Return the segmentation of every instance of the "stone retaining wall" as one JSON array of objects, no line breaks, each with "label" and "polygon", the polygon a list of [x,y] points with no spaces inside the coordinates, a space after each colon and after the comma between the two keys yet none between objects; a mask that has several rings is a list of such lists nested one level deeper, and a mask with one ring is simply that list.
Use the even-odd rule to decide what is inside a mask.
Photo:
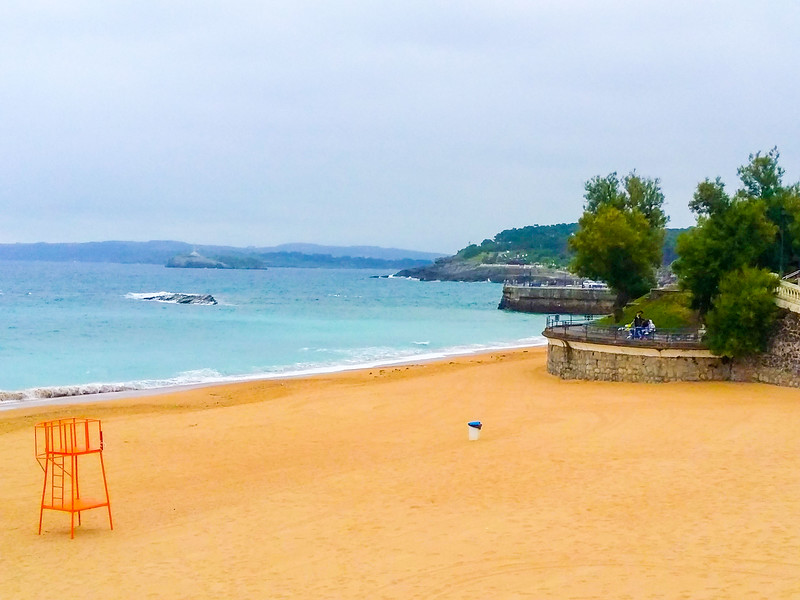
[{"label": "stone retaining wall", "polygon": [[503,293],[499,308],[521,312],[547,314],[563,314],[596,315],[610,314],[613,310],[616,295],[608,289],[602,288],[563,287],[545,286],[523,286],[506,284],[503,289]]},{"label": "stone retaining wall", "polygon": [[800,314],[786,310],[782,311],[774,327],[766,352],[756,357],[734,361],[731,376],[733,381],[759,382],[791,387],[800,387]]},{"label": "stone retaining wall", "polygon": [[657,383],[675,381],[720,381],[730,379],[730,363],[713,355],[707,350],[697,350],[639,348],[631,346],[618,346],[553,338],[549,338],[547,368],[550,373],[566,379]]},{"label": "stone retaining wall", "polygon": [[766,352],[754,358],[732,360],[715,356],[709,350],[693,349],[665,349],[610,345],[548,337],[547,371],[564,379],[640,382],[697,381],[722,381],[759,382],[791,387],[800,387],[800,314],[783,310],[776,323]]}]

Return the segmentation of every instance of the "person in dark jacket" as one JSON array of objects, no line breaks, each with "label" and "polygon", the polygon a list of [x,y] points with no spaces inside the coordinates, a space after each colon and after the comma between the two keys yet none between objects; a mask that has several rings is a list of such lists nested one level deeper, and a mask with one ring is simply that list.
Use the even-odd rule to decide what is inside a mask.
[{"label": "person in dark jacket", "polygon": [[633,339],[642,339],[644,331],[647,324],[647,320],[643,316],[643,311],[638,311],[634,319],[633,324]]}]

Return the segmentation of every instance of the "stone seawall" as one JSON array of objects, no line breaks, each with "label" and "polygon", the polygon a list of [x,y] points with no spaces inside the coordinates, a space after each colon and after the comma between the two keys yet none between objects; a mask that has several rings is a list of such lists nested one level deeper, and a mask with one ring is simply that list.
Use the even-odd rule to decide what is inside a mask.
[{"label": "stone seawall", "polygon": [[756,357],[732,360],[714,355],[707,349],[692,349],[638,347],[634,345],[615,345],[566,339],[548,334],[547,370],[564,379],[639,382],[653,383],[675,381],[721,381],[758,382],[800,388],[800,314],[783,310],[776,323],[766,352]]},{"label": "stone seawall", "polygon": [[503,293],[499,308],[521,312],[547,314],[603,315],[612,313],[615,296],[609,289],[544,286],[540,287],[506,284],[503,289]]},{"label": "stone seawall", "polygon": [[702,349],[673,349],[639,348],[632,346],[621,346],[548,338],[547,371],[564,379],[658,383],[676,381],[721,381],[730,379],[730,363]]},{"label": "stone seawall", "polygon": [[786,310],[782,312],[774,327],[766,352],[753,358],[734,360],[731,379],[735,381],[767,383],[790,387],[800,387],[800,314]]}]

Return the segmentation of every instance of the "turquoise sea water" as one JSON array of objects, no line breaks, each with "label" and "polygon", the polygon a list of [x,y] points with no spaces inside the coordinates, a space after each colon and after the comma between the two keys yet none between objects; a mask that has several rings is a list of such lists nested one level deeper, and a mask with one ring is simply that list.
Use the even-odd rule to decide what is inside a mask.
[{"label": "turquoise sea water", "polygon": [[[169,269],[160,266],[81,263],[0,262],[0,399],[8,401],[32,398],[203,383],[330,371],[541,343],[545,316],[498,311],[503,286],[489,283],[424,282],[384,277],[385,271],[276,268],[264,271]],[[141,300],[135,294],[162,292],[213,294],[219,305],[183,305]]]}]

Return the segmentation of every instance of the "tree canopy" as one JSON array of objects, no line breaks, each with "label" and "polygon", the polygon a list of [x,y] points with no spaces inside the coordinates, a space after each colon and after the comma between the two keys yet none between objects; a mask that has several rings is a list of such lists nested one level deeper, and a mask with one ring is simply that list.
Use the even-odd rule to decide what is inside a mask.
[{"label": "tree canopy", "polygon": [[778,308],[774,301],[774,291],[778,283],[778,278],[767,270],[746,267],[725,273],[719,284],[719,294],[714,298],[713,306],[707,315],[708,332],[706,338],[709,349],[716,354],[732,357],[738,357],[765,351],[772,327],[777,315]]},{"label": "tree canopy", "polygon": [[[713,298],[718,294],[720,280],[728,272],[758,263],[759,258],[766,252],[775,236],[776,226],[767,219],[765,205],[760,201],[745,201],[737,198],[722,200],[722,196],[716,195],[715,202],[719,200],[718,208],[712,212],[701,214],[698,218],[697,226],[679,236],[676,245],[678,258],[673,264],[673,270],[678,276],[682,286],[691,292],[691,306],[704,314],[711,308]],[[700,193],[695,193],[696,202]]]},{"label": "tree canopy", "polygon": [[783,185],[783,169],[778,165],[779,151],[774,148],[765,154],[758,153],[749,155],[749,162],[738,169],[741,186],[732,197],[726,193],[724,184],[719,177],[712,181],[707,179],[700,183],[688,207],[697,214],[697,227],[679,236],[676,247],[679,257],[672,266],[682,285],[692,293],[692,306],[705,313],[711,309],[713,299],[719,292],[720,281],[726,273],[747,267],[762,268],[781,274],[797,264],[800,251],[800,185]]},{"label": "tree canopy", "polygon": [[774,293],[779,281],[772,273],[782,274],[797,265],[800,248],[800,185],[784,185],[777,147],[764,154],[750,154],[748,162],[737,170],[741,186],[731,197],[720,178],[701,182],[688,206],[697,216],[697,226],[678,237],[676,246],[678,258],[672,265],[682,287],[691,293],[691,305],[705,315],[708,328],[707,341],[712,352],[732,356],[740,356],[764,350],[770,325],[775,316]]},{"label": "tree canopy", "polygon": [[486,259],[488,255],[506,253],[509,260],[517,260],[524,263],[543,262],[552,262],[558,264],[566,264],[569,257],[567,243],[568,237],[578,228],[574,222],[569,224],[543,225],[535,225],[504,230],[495,235],[493,239],[484,239],[480,245],[472,244],[464,248],[457,253],[458,258],[467,259],[478,257]]},{"label": "tree canopy", "polygon": [[621,180],[614,172],[605,177],[596,176],[585,183],[585,206],[578,230],[569,240],[570,248],[575,252],[571,267],[577,275],[605,281],[617,293],[617,312],[630,300],[647,292],[655,283],[655,270],[661,262],[665,226],[668,219],[663,210],[664,197],[658,179],[643,178],[633,172]]}]

